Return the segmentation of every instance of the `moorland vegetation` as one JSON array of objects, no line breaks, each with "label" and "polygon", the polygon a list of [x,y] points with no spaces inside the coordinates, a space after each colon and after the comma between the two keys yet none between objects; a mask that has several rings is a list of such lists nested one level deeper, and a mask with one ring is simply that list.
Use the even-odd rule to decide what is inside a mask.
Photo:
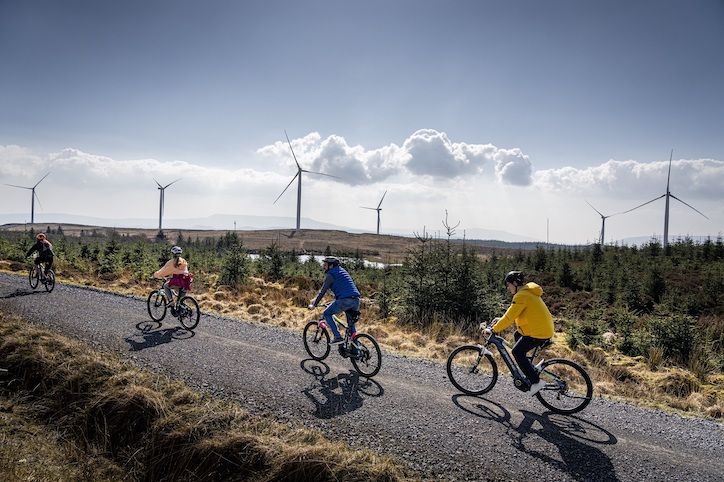
[{"label": "moorland vegetation", "polygon": [[[594,245],[573,247],[545,246],[525,250],[495,249],[484,255],[449,237],[433,238],[423,232],[407,252],[401,263],[378,268],[366,267],[359,249],[328,248],[320,254],[340,255],[363,293],[363,328],[377,337],[384,347],[407,355],[444,360],[454,347],[478,336],[477,325],[501,314],[509,300],[501,279],[508,270],[523,270],[529,278],[544,287],[545,299],[556,321],[556,342],[550,354],[571,357],[584,364],[594,377],[597,393],[721,419],[724,405],[724,243],[721,237],[699,243],[681,238],[664,249],[655,239],[643,246]],[[282,250],[274,241],[251,256],[237,233],[230,231],[218,237],[168,239],[89,231],[73,237],[50,227],[47,231],[53,242],[59,279],[142,296],[157,285],[149,277],[167,258],[170,244],[181,245],[195,275],[195,294],[203,309],[242,319],[299,329],[310,317],[305,308],[323,281],[319,263],[312,256],[300,261],[299,252]],[[29,263],[23,258],[32,241],[32,232],[1,232],[0,241],[0,267],[12,271],[25,271]]]}]

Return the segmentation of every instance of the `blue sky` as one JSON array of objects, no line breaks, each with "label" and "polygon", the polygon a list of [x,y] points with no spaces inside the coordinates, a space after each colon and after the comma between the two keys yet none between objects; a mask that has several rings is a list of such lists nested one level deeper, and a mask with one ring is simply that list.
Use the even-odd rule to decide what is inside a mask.
[{"label": "blue sky", "polygon": [[[675,148],[671,191],[711,216],[711,222],[682,210],[672,222],[672,232],[714,234],[724,230],[724,27],[724,3],[711,1],[588,2],[376,1],[153,2],[143,1],[0,1],[0,163],[0,182],[28,184],[49,169],[55,171],[43,187],[55,199],[47,211],[127,217],[142,217],[156,199],[155,191],[141,191],[142,175],[173,178],[182,173],[194,207],[176,208],[167,203],[167,217],[220,212],[293,216],[294,192],[270,205],[294,173],[282,132],[287,129],[304,164],[345,177],[343,184],[305,178],[304,216],[360,228],[375,226],[358,208],[390,189],[383,225],[405,228],[437,223],[446,206],[469,226],[506,230],[540,238],[545,235],[545,218],[551,218],[561,242],[593,239],[601,224],[582,199],[590,199],[603,213],[625,209],[663,193],[669,149]],[[637,217],[606,225],[613,237],[660,232],[661,205]],[[2,189],[0,213],[25,210],[24,193]],[[105,205],[80,196],[112,196],[138,188],[137,202]],[[350,200],[328,205],[330,194]],[[86,187],[80,190],[67,186],[75,181]]]}]

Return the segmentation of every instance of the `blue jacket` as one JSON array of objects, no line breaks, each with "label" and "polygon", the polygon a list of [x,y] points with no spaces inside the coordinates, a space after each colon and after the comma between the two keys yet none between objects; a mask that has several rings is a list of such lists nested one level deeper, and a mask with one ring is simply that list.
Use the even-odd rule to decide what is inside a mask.
[{"label": "blue jacket", "polygon": [[322,298],[329,288],[335,294],[335,299],[350,298],[360,298],[360,293],[348,272],[339,266],[337,266],[327,271],[323,285],[313,304],[316,306]]}]

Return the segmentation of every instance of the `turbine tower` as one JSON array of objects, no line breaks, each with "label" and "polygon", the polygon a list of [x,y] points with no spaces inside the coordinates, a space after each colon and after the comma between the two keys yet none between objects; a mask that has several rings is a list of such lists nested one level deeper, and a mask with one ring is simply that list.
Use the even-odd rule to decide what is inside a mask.
[{"label": "turbine tower", "polygon": [[37,197],[39,204],[40,202],[39,198],[35,191],[36,187],[51,173],[47,172],[34,186],[30,187],[22,186],[9,184],[5,184],[5,185],[18,188],[32,190],[31,197],[31,225],[34,224],[34,202]]},{"label": "turbine tower", "polygon": [[666,197],[665,206],[664,224],[663,243],[664,248],[668,248],[668,235],[670,198],[673,198],[695,211],[708,220],[709,218],[701,212],[692,206],[670,193],[670,177],[673,154],[673,148],[671,151],[667,179],[666,193],[661,195],[634,208],[631,210],[641,207],[664,197]]},{"label": "turbine tower", "polygon": [[275,204],[287,190],[296,179],[298,180],[297,193],[296,225],[296,231],[300,230],[301,208],[302,178],[302,173],[307,173],[316,174],[333,178],[340,179],[339,177],[319,172],[311,171],[301,168],[293,150],[291,143],[285,129],[285,136],[288,142],[289,146],[297,167],[297,172],[290,182],[276,199],[273,204]]},{"label": "turbine tower", "polygon": [[154,180],[156,183],[160,192],[159,216],[159,226],[158,228],[160,233],[162,230],[162,218],[164,210],[165,189],[172,185],[180,180],[180,178],[173,181],[167,185],[163,186],[154,178]]},{"label": "turbine tower", "polygon": [[377,211],[377,229],[376,234],[379,235],[380,231],[380,219],[381,205],[383,201],[387,191],[385,191],[377,207],[376,208],[366,207],[362,207],[361,205],[361,208],[366,209]]}]

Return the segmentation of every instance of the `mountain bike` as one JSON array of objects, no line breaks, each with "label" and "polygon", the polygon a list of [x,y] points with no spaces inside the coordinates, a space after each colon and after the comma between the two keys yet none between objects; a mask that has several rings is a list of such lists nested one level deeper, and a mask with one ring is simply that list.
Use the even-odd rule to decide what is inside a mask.
[{"label": "mountain bike", "polygon": [[[492,333],[484,345],[466,345],[456,348],[449,356],[447,362],[447,373],[450,380],[456,388],[469,395],[480,395],[492,390],[498,378],[498,368],[492,352],[485,347],[491,344],[496,347],[501,357],[512,375],[515,387],[524,392],[529,390],[530,384],[510,355],[504,339]],[[534,366],[546,384],[535,396],[547,409],[560,414],[574,414],[584,409],[592,399],[593,385],[587,372],[578,364],[570,360],[558,358],[542,360]],[[529,358],[532,362],[540,350],[552,344],[550,340],[534,350]]]},{"label": "mountain bike", "polygon": [[176,317],[182,326],[188,330],[193,330],[198,324],[200,317],[200,311],[198,303],[193,297],[186,295],[183,289],[179,288],[178,293],[171,288],[173,294],[177,302],[169,303],[164,292],[163,285],[166,281],[164,278],[160,288],[151,292],[148,297],[147,302],[148,313],[153,320],[159,322],[164,319],[169,308],[172,316]]},{"label": "mountain bike", "polygon": [[33,263],[29,270],[29,282],[30,286],[34,291],[42,282],[47,292],[52,292],[55,286],[55,274],[52,268],[46,270],[44,261],[38,264]]},{"label": "mountain bike", "polygon": [[[345,330],[344,343],[339,345],[339,352],[342,357],[349,358],[356,371],[362,375],[370,378],[376,375],[381,367],[381,351],[378,343],[371,335],[355,331],[350,333],[346,324],[337,315],[333,315],[335,322]],[[323,317],[318,320],[308,322],[303,331],[303,340],[305,349],[311,358],[319,361],[324,360],[329,354],[331,349],[330,340],[330,331]],[[360,315],[360,311],[348,311],[356,322]]]}]

